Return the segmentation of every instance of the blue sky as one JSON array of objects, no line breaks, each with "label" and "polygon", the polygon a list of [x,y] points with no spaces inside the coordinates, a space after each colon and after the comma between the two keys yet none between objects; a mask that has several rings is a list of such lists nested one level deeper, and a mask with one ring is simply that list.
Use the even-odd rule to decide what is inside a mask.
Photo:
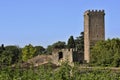
[{"label": "blue sky", "polygon": [[105,17],[105,23],[106,39],[109,38],[113,38],[120,37],[120,7],[119,9],[120,4],[120,0],[0,0],[0,44],[11,45],[18,45],[21,47],[22,47],[30,43],[34,45],[41,45],[45,47],[58,41],[67,41],[70,36],[73,35],[75,39],[75,37],[79,36],[80,32],[83,31],[83,15],[86,10],[90,9],[90,10],[94,9],[94,10],[98,9],[99,10],[104,9],[106,14]]}]

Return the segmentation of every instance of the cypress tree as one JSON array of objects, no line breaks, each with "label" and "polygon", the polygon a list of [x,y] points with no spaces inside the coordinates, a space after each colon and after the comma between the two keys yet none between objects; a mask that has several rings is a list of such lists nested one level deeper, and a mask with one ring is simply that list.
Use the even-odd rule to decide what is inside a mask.
[{"label": "cypress tree", "polygon": [[70,48],[75,48],[75,42],[73,36],[70,36],[69,40],[68,38],[68,42],[67,47]]}]

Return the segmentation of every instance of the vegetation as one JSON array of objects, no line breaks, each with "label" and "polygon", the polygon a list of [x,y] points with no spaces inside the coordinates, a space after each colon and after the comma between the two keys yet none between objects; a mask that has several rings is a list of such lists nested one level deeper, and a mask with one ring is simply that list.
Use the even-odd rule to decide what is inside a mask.
[{"label": "vegetation", "polygon": [[45,50],[46,52],[46,49],[44,47],[40,46],[35,46],[35,47],[30,44],[25,46],[26,47],[20,48],[17,46],[13,45],[5,46],[5,48],[3,43],[0,47],[0,64],[8,65],[15,64],[21,61],[26,61],[31,58],[37,56],[37,55],[46,54]]},{"label": "vegetation", "polygon": [[83,54],[84,52],[84,32],[82,32],[81,31],[80,36],[78,36],[75,40],[75,44],[78,51],[78,52]]},{"label": "vegetation", "polygon": [[75,42],[73,36],[70,36],[69,40],[68,38],[68,42],[67,47],[70,48],[75,48]]},{"label": "vegetation", "polygon": [[5,67],[0,69],[0,80],[120,80],[120,72],[116,72],[109,69],[91,69],[83,68],[85,69],[80,69],[79,66],[77,66],[71,67],[70,64],[69,66],[67,62],[61,64],[63,65],[55,69],[50,65],[52,64],[48,64],[40,66],[36,68],[32,67],[32,66],[29,68],[20,68],[19,65],[14,68],[13,68],[9,66],[10,67]]},{"label": "vegetation", "polygon": [[91,53],[91,63],[98,66],[108,66],[119,67],[120,65],[120,39],[116,38],[117,39],[109,39],[105,41],[101,41],[99,42],[92,48]]},{"label": "vegetation", "polygon": [[21,55],[20,56],[21,50],[19,47],[15,46],[8,46],[4,47],[3,43],[2,46],[0,48],[0,64],[9,65],[17,63],[20,59]]},{"label": "vegetation", "polygon": [[53,46],[51,45],[49,45],[46,50],[47,55],[48,54],[52,54]]},{"label": "vegetation", "polygon": [[53,43],[53,44],[48,46],[46,50],[47,55],[48,54],[52,54],[52,51],[55,49],[61,49],[66,48],[66,43],[62,41],[60,41]]},{"label": "vegetation", "polygon": [[52,45],[53,47],[53,49],[61,49],[66,48],[66,43],[61,41],[59,41],[57,42]]},{"label": "vegetation", "polygon": [[28,45],[26,45],[22,50],[22,61],[26,61],[31,58],[36,54],[36,48],[35,48],[30,44]]},{"label": "vegetation", "polygon": [[36,52],[34,56],[41,55],[41,54],[45,54],[45,48],[41,46],[36,46],[34,47],[36,50]]}]

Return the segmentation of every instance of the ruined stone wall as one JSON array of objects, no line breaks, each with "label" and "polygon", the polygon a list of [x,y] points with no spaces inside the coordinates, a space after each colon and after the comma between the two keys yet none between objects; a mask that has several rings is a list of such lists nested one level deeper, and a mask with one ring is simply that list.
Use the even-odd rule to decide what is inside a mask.
[{"label": "ruined stone wall", "polygon": [[102,10],[97,11],[96,9],[95,11],[93,10],[91,11],[89,10],[85,12],[84,15],[84,58],[87,62],[88,64],[90,60],[90,47],[95,45],[96,42],[101,40],[105,40],[105,31],[104,26],[105,28],[104,23],[104,14],[105,16],[104,10],[100,11]]},{"label": "ruined stone wall", "polygon": [[[66,61],[66,60],[70,62],[71,64],[73,61],[73,57],[74,49],[55,49],[57,50],[53,50],[52,55],[52,62],[55,64],[59,65],[62,61]],[[59,53],[62,52],[63,56],[63,58],[59,59]]]}]

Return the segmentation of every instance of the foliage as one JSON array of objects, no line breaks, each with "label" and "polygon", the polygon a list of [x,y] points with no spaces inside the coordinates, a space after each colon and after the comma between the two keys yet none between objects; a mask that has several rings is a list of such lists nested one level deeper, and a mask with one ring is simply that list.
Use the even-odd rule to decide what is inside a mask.
[{"label": "foliage", "polygon": [[21,49],[17,46],[6,46],[5,49],[5,51],[10,52],[8,53],[12,55],[12,64],[16,63],[17,62],[21,59]]},{"label": "foliage", "polygon": [[36,50],[35,56],[40,55],[45,53],[45,48],[41,46],[36,46],[34,47]]},{"label": "foliage", "polygon": [[22,60],[25,61],[26,61],[34,56],[35,56],[36,52],[36,49],[30,44],[28,45],[26,45],[22,50]]},{"label": "foliage", "polygon": [[53,46],[51,45],[49,45],[46,50],[47,54],[52,54]]},{"label": "foliage", "polygon": [[52,66],[49,66],[52,64],[47,65],[43,65],[35,68],[35,67],[32,66],[31,68],[20,68],[19,66],[13,67],[15,68],[9,67],[5,67],[0,69],[0,80],[120,80],[120,72],[116,72],[108,69],[101,69],[103,68],[95,69],[88,69],[86,68],[80,69],[79,66],[75,66],[73,67],[71,66],[66,62],[62,64],[59,68],[55,69],[52,68]]},{"label": "foliage", "polygon": [[75,44],[78,51],[78,52],[83,54],[84,52],[84,32],[81,32],[79,38],[78,36],[75,40]]},{"label": "foliage", "polygon": [[73,36],[70,36],[69,40],[68,38],[68,42],[67,47],[70,48],[75,48],[75,42]]},{"label": "foliage", "polygon": [[61,80],[70,80],[71,78],[71,73],[72,67],[67,63],[69,62],[63,62],[61,67],[54,73],[56,74],[55,77],[56,79]]},{"label": "foliage", "polygon": [[5,49],[4,44],[3,43],[0,47],[0,53],[2,53]]},{"label": "foliage", "polygon": [[62,49],[66,47],[66,46],[65,42],[59,41],[57,42],[52,45],[53,47],[53,49]]},{"label": "foliage", "polygon": [[[21,49],[19,47],[15,46],[9,46],[3,47],[2,45],[0,55],[0,63],[2,64],[8,65],[16,63],[20,60],[21,54]],[[8,64],[6,64],[6,63],[7,63]]]},{"label": "foliage", "polygon": [[119,67],[120,65],[120,39],[116,38],[118,39],[110,39],[112,40],[109,39],[105,41],[101,41],[97,43],[96,44],[92,49],[91,52],[91,63],[92,63],[99,66],[112,66]]},{"label": "foliage", "polygon": [[61,49],[66,48],[66,43],[62,41],[60,41],[53,43],[53,44],[48,46],[46,50],[47,55],[48,54],[52,54],[52,51],[55,49]]}]

